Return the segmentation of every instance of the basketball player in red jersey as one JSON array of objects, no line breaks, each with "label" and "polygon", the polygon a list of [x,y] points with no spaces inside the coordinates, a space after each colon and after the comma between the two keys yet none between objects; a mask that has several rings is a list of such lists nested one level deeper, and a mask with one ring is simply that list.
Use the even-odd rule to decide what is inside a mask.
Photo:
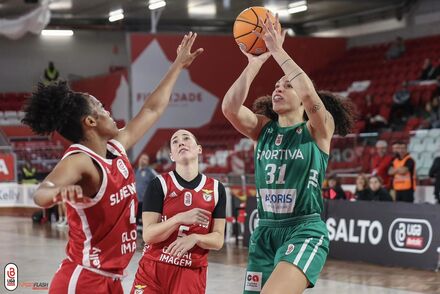
[{"label": "basketball player in red jersey", "polygon": [[138,294],[190,294],[205,293],[207,267],[208,263],[207,258],[209,250],[220,250],[224,242],[226,194],[224,186],[216,180],[199,173],[198,164],[198,157],[202,152],[202,148],[197,142],[195,136],[187,130],[179,130],[171,136],[171,159],[177,164],[174,171],[160,175],[151,182],[144,196],[143,209],[143,238],[146,244],[135,278],[131,293]]},{"label": "basketball player in red jersey", "polygon": [[72,92],[64,81],[46,86],[41,84],[26,104],[23,122],[31,127],[33,131],[39,134],[48,134],[57,131],[64,137],[74,143],[67,150],[62,159],[34,193],[34,200],[37,205],[47,208],[63,201],[67,203],[67,215],[69,226],[69,239],[66,250],[67,256],[52,280],[49,293],[123,293],[120,281],[124,271],[135,251],[136,243],[136,216],[137,200],[134,174],[125,150],[133,146],[159,118],[167,106],[172,89],[182,69],[188,67],[203,50],[202,48],[190,53],[197,34],[188,33],[183,39],[177,50],[177,57],[160,83],[145,102],[138,114],[120,131],[108,112],[96,98],[86,93]]}]

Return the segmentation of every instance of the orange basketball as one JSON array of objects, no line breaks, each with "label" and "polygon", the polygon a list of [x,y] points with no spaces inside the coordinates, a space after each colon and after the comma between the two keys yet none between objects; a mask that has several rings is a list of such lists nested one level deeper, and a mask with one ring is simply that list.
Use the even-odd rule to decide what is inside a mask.
[{"label": "orange basketball", "polygon": [[[259,55],[267,51],[265,44],[261,37],[257,37],[253,32],[254,30],[261,33],[263,29],[262,25],[259,19],[260,18],[266,23],[266,12],[269,12],[269,16],[273,24],[275,22],[275,18],[273,14],[268,10],[263,7],[255,6],[246,9],[239,14],[236,19],[234,23],[233,29],[233,33],[235,40],[241,49],[248,53],[255,55]],[[276,25],[277,30],[281,30],[281,26],[278,22]]]}]

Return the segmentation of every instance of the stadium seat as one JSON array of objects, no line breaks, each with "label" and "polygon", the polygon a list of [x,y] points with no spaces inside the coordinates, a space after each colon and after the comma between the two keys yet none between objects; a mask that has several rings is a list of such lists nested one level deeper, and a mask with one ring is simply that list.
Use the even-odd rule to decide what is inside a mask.
[{"label": "stadium seat", "polygon": [[435,138],[429,137],[426,139],[432,140],[432,142],[427,142],[424,144],[427,151],[431,152],[435,152],[440,151],[440,138]]},{"label": "stadium seat", "polygon": [[411,138],[408,148],[409,152],[422,152],[423,150],[423,139],[419,137],[415,137]]},{"label": "stadium seat", "polygon": [[436,129],[432,129],[428,130],[428,136],[434,138],[440,138],[440,128],[434,128]]}]

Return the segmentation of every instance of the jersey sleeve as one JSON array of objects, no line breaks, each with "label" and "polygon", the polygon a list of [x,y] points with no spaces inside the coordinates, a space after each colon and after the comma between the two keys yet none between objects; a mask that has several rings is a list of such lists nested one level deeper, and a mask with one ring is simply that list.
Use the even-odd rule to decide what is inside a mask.
[{"label": "jersey sleeve", "polygon": [[218,186],[218,190],[219,196],[217,204],[213,211],[212,218],[225,218],[226,216],[226,193],[225,188],[222,183],[219,182]]},{"label": "jersey sleeve", "polygon": [[152,180],[143,196],[143,204],[142,211],[145,212],[153,212],[162,213],[163,210],[164,192],[161,185],[159,178],[156,178]]}]

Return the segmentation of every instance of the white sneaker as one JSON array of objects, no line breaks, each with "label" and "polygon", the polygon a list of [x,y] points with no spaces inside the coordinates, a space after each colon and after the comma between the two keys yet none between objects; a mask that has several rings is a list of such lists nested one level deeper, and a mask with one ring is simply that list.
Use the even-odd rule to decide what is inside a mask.
[{"label": "white sneaker", "polygon": [[62,221],[57,223],[56,226],[62,228],[60,227],[65,227],[67,224],[67,220],[64,218],[62,218]]}]

